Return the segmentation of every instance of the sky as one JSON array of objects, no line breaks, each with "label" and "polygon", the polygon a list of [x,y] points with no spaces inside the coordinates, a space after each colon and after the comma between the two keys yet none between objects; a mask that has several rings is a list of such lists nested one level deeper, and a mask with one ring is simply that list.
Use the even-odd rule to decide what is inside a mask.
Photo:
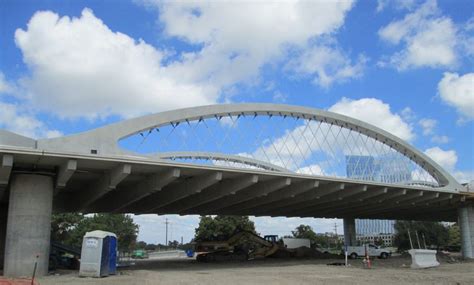
[{"label": "sky", "polygon": [[[0,4],[0,127],[33,138],[55,137],[84,131],[132,117],[185,107],[222,103],[263,102],[291,104],[328,110],[357,118],[377,126],[405,140],[428,155],[461,182],[474,180],[473,144],[474,140],[474,1],[465,0],[298,1],[250,1],[240,2],[214,1],[208,2],[141,0],[94,1],[2,0]],[[197,216],[168,216],[143,215],[133,217],[140,226],[139,239],[148,242],[164,242],[165,218],[170,220],[170,239],[191,239],[199,220]],[[342,226],[340,220],[252,217],[259,233],[285,235],[301,223],[310,224],[318,232],[334,231],[334,225]]]}]

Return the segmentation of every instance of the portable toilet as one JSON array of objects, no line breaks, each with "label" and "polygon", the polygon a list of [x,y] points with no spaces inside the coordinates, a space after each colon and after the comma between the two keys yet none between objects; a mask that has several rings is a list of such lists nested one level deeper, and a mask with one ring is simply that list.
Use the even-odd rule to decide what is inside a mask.
[{"label": "portable toilet", "polygon": [[82,247],[79,276],[84,277],[101,277],[116,274],[117,243],[117,239],[114,233],[98,230],[89,232],[84,235]]}]

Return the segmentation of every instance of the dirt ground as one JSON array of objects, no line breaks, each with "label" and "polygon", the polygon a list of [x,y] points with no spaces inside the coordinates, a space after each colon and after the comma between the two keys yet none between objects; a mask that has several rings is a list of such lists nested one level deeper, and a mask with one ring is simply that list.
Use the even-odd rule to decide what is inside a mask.
[{"label": "dirt ground", "polygon": [[273,259],[257,260],[242,262],[198,263],[194,259],[182,258],[174,258],[140,261],[134,266],[121,269],[119,275],[99,279],[95,278],[79,278],[76,271],[62,271],[54,275],[44,277],[38,280],[41,285],[50,285],[69,284],[73,285],[96,284],[106,285],[187,284],[324,284],[448,284],[474,284],[474,262],[453,261],[449,258],[438,258],[442,265],[436,268],[415,270],[409,268],[411,258],[398,256],[386,260],[374,259],[373,269],[364,269],[361,260],[350,260],[351,267],[327,265],[328,263],[344,261],[333,259],[327,260],[315,259]]}]

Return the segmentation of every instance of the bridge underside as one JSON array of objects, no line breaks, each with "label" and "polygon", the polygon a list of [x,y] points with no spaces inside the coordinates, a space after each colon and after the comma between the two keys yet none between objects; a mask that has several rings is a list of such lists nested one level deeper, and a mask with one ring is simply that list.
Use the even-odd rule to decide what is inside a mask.
[{"label": "bridge underside", "polygon": [[[11,176],[23,173],[32,173],[52,176],[54,181],[53,212],[74,212],[93,213],[102,212],[148,214],[197,214],[202,215],[213,214],[334,218],[414,219],[418,220],[457,221],[457,208],[465,203],[465,195],[437,190],[433,188],[375,183],[345,179],[334,179],[285,173],[230,169],[151,161],[130,158],[126,159],[102,158],[91,156],[64,157],[58,154],[34,153],[18,153],[12,153],[14,166],[11,170]],[[3,203],[8,202],[8,188],[4,186],[1,197]]]}]

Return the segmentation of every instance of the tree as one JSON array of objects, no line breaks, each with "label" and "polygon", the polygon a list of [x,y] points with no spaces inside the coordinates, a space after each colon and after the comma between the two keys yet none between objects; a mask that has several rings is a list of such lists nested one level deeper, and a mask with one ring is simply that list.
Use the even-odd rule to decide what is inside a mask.
[{"label": "tree", "polygon": [[138,243],[137,241],[135,248],[138,249],[146,249],[147,245],[147,243],[143,241],[139,241]]},{"label": "tree", "polygon": [[135,224],[130,216],[123,214],[95,214],[91,216],[87,216],[80,214],[67,214],[53,215],[51,232],[52,240],[54,240],[70,246],[81,247],[83,237],[87,231],[100,230],[112,232],[117,235],[119,251],[130,251],[135,245],[135,244],[139,229],[137,224]]},{"label": "tree", "polygon": [[302,238],[309,239],[311,243],[312,246],[315,246],[328,247],[328,238],[325,236],[320,234],[316,234],[312,228],[311,226],[302,224],[295,228],[295,231],[291,231],[294,238]]},{"label": "tree", "polygon": [[254,222],[249,219],[248,216],[232,216],[218,215],[214,217],[208,216],[201,216],[198,228],[195,229],[195,240],[224,240],[228,239],[231,235],[238,231],[250,231],[255,233],[255,227]]},{"label": "tree", "polygon": [[302,224],[295,228],[295,231],[292,231],[293,237],[298,238],[304,238],[312,240],[310,241],[315,241],[316,239],[316,234],[313,230],[311,226]]},{"label": "tree", "polygon": [[448,245],[452,247],[460,247],[461,245],[461,238],[460,229],[458,225],[456,224],[452,224],[454,225],[449,226],[448,231]]},{"label": "tree", "polygon": [[84,214],[74,213],[63,213],[61,214],[56,214],[52,215],[51,224],[51,240],[53,241],[60,242],[64,244],[71,244],[71,237],[72,233],[78,225],[84,218]]},{"label": "tree", "polygon": [[448,242],[449,233],[448,232],[448,228],[439,222],[432,222],[410,221],[396,221],[395,226],[396,233],[394,241],[399,250],[406,250],[411,248],[408,235],[408,231],[409,229],[412,240],[414,248],[418,248],[418,242],[416,238],[416,233],[418,233],[420,243],[420,247],[424,247],[423,236],[424,235],[427,247],[434,247],[438,248],[442,246],[446,246]]}]

